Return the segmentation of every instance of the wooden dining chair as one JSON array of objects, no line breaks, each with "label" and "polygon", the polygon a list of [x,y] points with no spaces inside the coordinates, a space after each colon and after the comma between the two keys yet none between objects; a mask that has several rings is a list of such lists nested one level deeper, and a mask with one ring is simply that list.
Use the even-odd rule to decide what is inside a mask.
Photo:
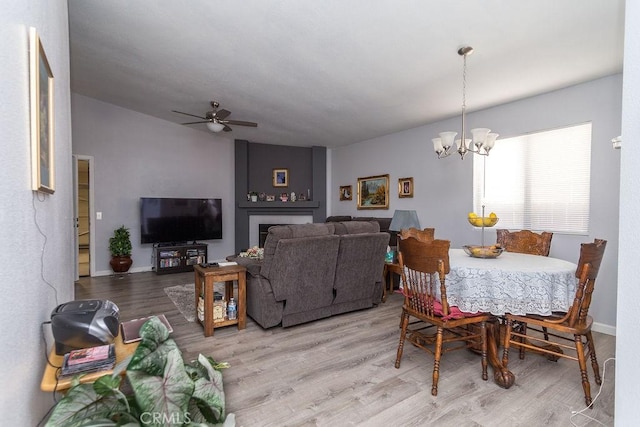
[{"label": "wooden dining chair", "polygon": [[[481,348],[482,379],[487,381],[487,356],[486,323],[491,316],[483,313],[477,314],[462,313],[458,308],[448,306],[446,287],[446,275],[449,271],[449,253],[450,242],[446,240],[434,240],[430,242],[424,242],[412,237],[399,240],[399,262],[402,272],[404,303],[402,308],[401,331],[395,367],[399,369],[406,338],[414,345],[434,355],[431,395],[437,396],[440,368],[440,361],[443,353],[462,348]],[[418,326],[409,327],[410,316],[422,321]]]},{"label": "wooden dining chair", "polygon": [[435,228],[425,228],[422,230],[411,227],[413,228],[403,229],[397,234],[400,239],[406,239],[410,237],[414,237],[416,239],[420,241],[426,242],[430,242],[434,240]]},{"label": "wooden dining chair", "polygon": [[502,246],[505,251],[528,254],[545,256],[549,255],[553,233],[547,232],[537,233],[527,230],[516,231],[512,232],[506,229],[497,229],[497,239],[496,243]]},{"label": "wooden dining chair", "polygon": [[[594,373],[596,384],[601,385],[601,379],[591,330],[593,319],[588,314],[596,279],[604,253],[606,245],[606,240],[596,239],[593,243],[581,243],[580,257],[576,273],[578,280],[575,296],[572,304],[567,312],[555,313],[549,316],[533,315],[506,315],[506,326],[504,342],[503,364],[506,369],[508,363],[510,346],[514,346],[524,349],[546,354],[548,359],[556,361],[561,357],[577,361],[579,365],[586,405],[590,406],[592,402],[589,380],[586,365],[586,359],[589,355]],[[524,358],[524,352],[520,351],[520,359]],[[543,336],[529,334],[534,331]],[[562,351],[567,350],[569,354]],[[572,341],[572,345],[567,344]]]}]

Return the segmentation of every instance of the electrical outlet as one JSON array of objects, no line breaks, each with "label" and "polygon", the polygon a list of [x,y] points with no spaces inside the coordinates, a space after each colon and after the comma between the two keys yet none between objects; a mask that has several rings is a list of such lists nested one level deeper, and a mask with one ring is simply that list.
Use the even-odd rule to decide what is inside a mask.
[{"label": "electrical outlet", "polygon": [[96,212],[96,220],[102,220],[102,212]]}]

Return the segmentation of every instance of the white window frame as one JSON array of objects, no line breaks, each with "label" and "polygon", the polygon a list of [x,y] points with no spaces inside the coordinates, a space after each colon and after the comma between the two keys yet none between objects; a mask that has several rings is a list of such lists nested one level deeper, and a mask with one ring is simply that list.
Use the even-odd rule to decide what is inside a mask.
[{"label": "white window frame", "polygon": [[474,211],[481,215],[483,204],[486,217],[493,211],[500,218],[496,228],[535,230],[566,234],[589,235],[589,230],[592,123],[588,122],[499,140],[489,156],[474,155],[473,190],[473,201]]}]

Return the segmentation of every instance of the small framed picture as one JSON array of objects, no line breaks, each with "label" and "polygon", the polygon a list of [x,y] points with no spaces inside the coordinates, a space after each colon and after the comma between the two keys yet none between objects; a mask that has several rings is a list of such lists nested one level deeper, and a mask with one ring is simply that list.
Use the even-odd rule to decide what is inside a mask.
[{"label": "small framed picture", "polygon": [[413,177],[409,177],[407,178],[400,178],[398,182],[398,193],[400,198],[413,198],[414,187],[413,182]]},{"label": "small framed picture", "polygon": [[273,169],[272,179],[273,187],[287,187],[289,183],[288,176],[288,169],[284,169],[282,168],[280,169]]},{"label": "small framed picture", "polygon": [[343,201],[352,200],[353,193],[351,184],[347,186],[340,186],[340,201]]}]

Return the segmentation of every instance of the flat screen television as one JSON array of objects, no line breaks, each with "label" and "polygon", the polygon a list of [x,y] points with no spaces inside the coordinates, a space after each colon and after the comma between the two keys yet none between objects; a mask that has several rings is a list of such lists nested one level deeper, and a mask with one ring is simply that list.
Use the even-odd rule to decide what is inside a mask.
[{"label": "flat screen television", "polygon": [[221,199],[173,198],[150,198],[142,197],[140,204],[141,243],[177,243],[200,240],[222,239],[222,218]]}]

